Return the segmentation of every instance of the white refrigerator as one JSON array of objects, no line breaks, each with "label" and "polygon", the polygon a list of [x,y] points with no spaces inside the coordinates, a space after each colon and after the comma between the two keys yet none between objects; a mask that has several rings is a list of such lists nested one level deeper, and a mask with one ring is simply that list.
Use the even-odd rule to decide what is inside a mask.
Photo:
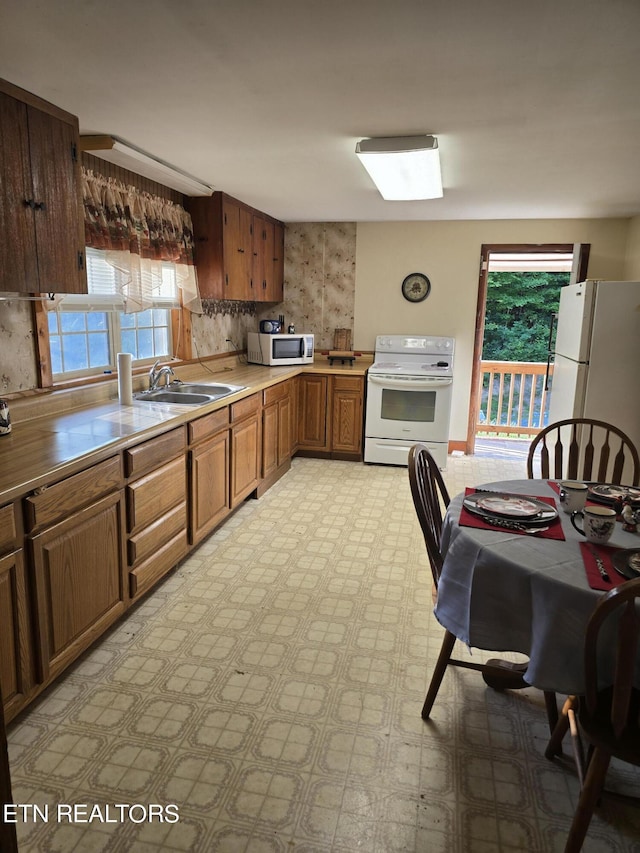
[{"label": "white refrigerator", "polygon": [[562,288],[558,315],[548,423],[567,418],[586,417],[607,421],[621,428],[640,450],[640,282],[589,280]]}]

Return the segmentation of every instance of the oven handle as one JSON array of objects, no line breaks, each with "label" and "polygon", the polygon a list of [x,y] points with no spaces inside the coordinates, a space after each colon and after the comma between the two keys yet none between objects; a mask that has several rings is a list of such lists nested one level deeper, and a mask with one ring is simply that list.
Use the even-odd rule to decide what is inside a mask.
[{"label": "oven handle", "polygon": [[370,383],[391,389],[410,390],[419,390],[440,389],[452,384],[453,379],[439,378],[413,378],[404,380],[400,380],[395,377],[384,376],[377,374],[369,374],[368,379]]}]

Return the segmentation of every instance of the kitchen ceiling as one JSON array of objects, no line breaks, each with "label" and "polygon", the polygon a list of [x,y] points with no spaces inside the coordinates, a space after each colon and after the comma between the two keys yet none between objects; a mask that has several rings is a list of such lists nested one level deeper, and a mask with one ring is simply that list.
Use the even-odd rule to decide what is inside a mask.
[{"label": "kitchen ceiling", "polygon": [[[414,0],[253,0],[109,0],[3,0],[0,33],[0,76],[79,116],[81,134],[112,134],[284,221],[365,221],[622,217],[640,214],[640,3],[636,0]],[[361,137],[436,134],[441,152],[444,198],[425,201],[383,202],[353,151]]]}]

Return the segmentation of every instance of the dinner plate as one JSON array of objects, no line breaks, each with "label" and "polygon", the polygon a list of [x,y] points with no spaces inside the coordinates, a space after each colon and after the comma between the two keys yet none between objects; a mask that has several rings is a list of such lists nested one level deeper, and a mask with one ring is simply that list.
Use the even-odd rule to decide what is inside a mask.
[{"label": "dinner plate", "polygon": [[611,558],[612,563],[617,572],[624,577],[630,579],[635,579],[640,577],[640,548],[622,549],[616,551]]},{"label": "dinner plate", "polygon": [[558,516],[557,510],[552,505],[529,496],[521,496],[509,494],[497,493],[475,492],[465,497],[463,503],[466,509],[475,514],[488,520],[492,518],[509,518],[528,525],[547,524]]},{"label": "dinner plate", "polygon": [[589,487],[588,493],[590,498],[596,501],[608,504],[612,504],[616,501],[623,501],[626,499],[630,499],[634,505],[640,505],[640,488],[622,485],[604,484],[594,484]]}]

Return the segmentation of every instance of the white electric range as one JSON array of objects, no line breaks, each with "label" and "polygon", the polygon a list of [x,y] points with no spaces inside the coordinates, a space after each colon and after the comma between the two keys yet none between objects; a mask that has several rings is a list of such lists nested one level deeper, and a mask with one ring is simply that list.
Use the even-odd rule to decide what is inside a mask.
[{"label": "white electric range", "polygon": [[455,342],[454,338],[416,335],[383,335],[376,338],[374,364],[368,369],[364,462],[407,466],[409,449],[416,441],[426,444],[442,470],[446,468],[453,380],[453,361]]}]

